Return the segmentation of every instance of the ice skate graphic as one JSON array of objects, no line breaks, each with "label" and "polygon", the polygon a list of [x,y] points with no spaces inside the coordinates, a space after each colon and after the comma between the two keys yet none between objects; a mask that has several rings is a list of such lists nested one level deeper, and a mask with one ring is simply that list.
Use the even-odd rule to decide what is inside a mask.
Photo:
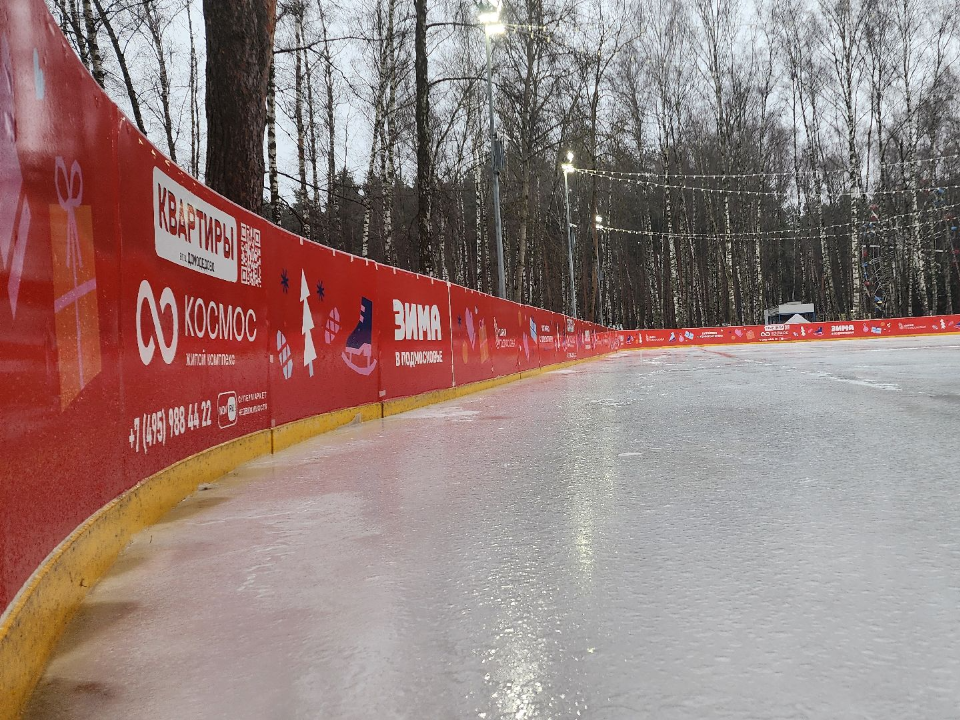
[{"label": "ice skate graphic", "polygon": [[372,354],[372,335],[373,313],[372,301],[362,296],[361,301],[361,314],[357,325],[347,339],[345,348],[342,354],[342,360],[355,372],[362,375],[370,375],[376,367],[377,361]]}]

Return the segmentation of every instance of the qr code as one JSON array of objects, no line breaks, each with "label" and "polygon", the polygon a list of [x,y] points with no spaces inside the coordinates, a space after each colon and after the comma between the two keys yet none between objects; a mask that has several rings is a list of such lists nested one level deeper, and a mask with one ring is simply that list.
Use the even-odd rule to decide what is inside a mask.
[{"label": "qr code", "polygon": [[260,231],[241,223],[241,283],[256,287],[261,287],[261,235]]}]

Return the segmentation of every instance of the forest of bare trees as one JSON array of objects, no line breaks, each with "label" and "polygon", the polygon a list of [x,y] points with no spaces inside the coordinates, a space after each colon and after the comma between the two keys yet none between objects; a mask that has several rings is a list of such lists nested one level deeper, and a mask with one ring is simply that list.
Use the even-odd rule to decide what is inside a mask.
[{"label": "forest of bare trees", "polygon": [[[501,177],[506,293],[513,299],[563,312],[570,294],[562,164],[571,150],[570,199],[576,245],[574,283],[580,316],[615,326],[664,327],[760,322],[764,307],[793,300],[814,302],[822,319],[954,312],[960,307],[958,212],[960,201],[960,108],[956,102],[959,5],[953,0],[506,0],[501,14],[508,31],[493,41],[494,106],[507,160]],[[477,5],[451,0],[277,0],[272,62],[267,69],[262,215],[317,242],[490,292],[496,290],[496,253],[493,240],[483,27],[477,24]],[[210,133],[205,112],[208,44],[200,0],[48,0],[51,10],[84,63],[139,128],[186,170],[203,179]]]}]

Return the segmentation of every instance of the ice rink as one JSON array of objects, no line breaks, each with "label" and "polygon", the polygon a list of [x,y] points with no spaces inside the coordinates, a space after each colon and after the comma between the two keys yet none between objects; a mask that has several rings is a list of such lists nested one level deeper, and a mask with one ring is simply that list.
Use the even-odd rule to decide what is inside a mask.
[{"label": "ice rink", "polygon": [[824,718],[914,719],[957,718],[960,708],[960,337],[952,337],[627,352],[381,421],[351,426],[245,466],[179,505],[164,521],[140,534],[88,598],[58,647],[26,717],[144,720],[547,718]]}]

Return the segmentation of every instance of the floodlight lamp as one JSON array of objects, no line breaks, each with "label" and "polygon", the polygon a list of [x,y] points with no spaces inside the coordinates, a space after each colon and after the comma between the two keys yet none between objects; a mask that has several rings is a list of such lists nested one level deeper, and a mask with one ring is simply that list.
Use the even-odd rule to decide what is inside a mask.
[{"label": "floodlight lamp", "polygon": [[487,35],[492,37],[504,34],[506,32],[506,28],[505,24],[493,22],[485,25]]},{"label": "floodlight lamp", "polygon": [[598,226],[602,224],[603,218],[601,215],[596,215],[595,220]]},{"label": "floodlight lamp", "polygon": [[573,172],[573,165],[570,163],[562,163],[561,168],[564,174],[569,174],[569,173]]},{"label": "floodlight lamp", "polygon": [[574,159],[574,154],[572,151],[568,151],[566,155],[568,163],[572,164],[572,163]]}]

